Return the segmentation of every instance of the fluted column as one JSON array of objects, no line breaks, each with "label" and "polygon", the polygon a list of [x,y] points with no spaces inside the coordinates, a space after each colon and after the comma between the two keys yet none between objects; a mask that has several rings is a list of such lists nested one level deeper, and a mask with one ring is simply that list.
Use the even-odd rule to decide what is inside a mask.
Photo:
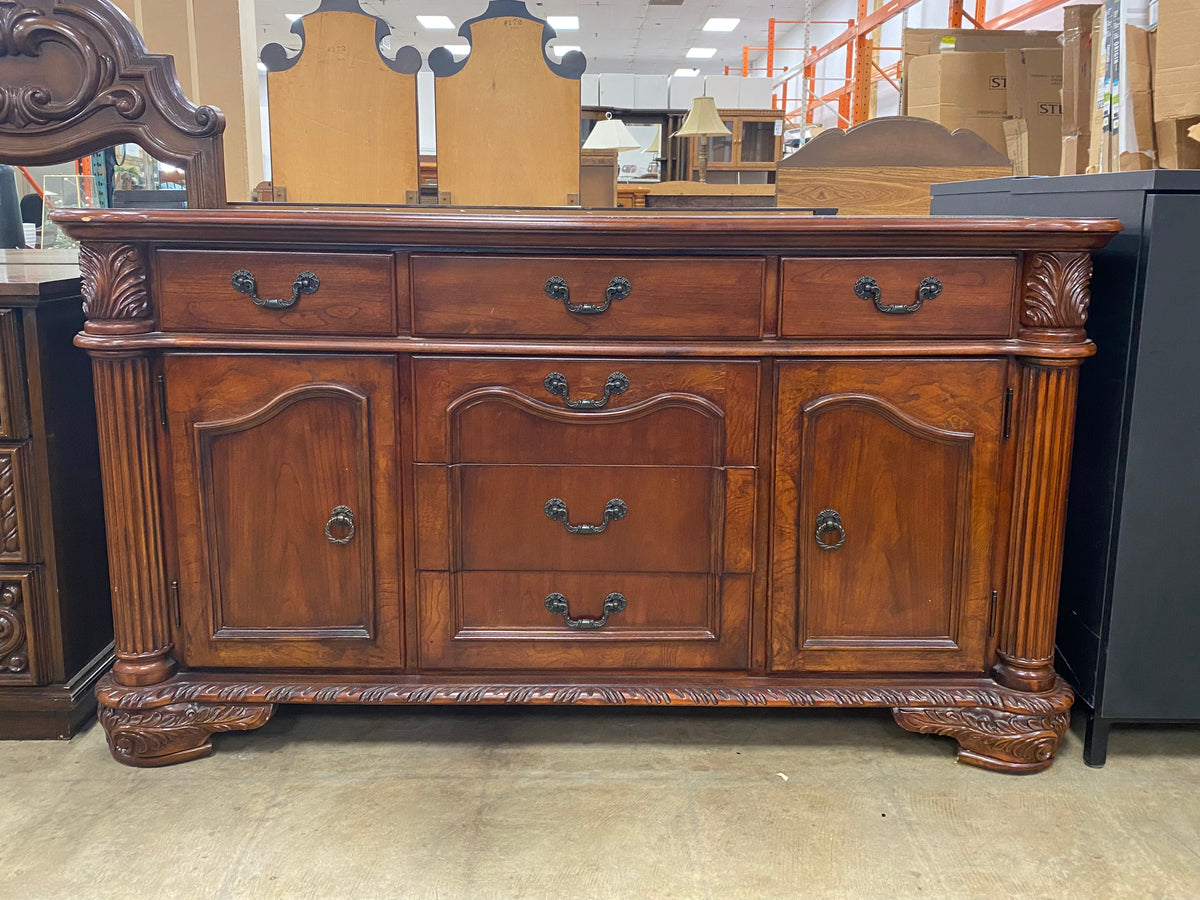
[{"label": "fluted column", "polygon": [[[164,560],[157,441],[159,424],[151,358],[147,354],[93,350],[93,368],[115,634],[114,681],[127,686],[158,683],[172,676],[177,666],[171,656],[169,609]],[[88,334],[119,335],[152,330],[142,253],[130,244],[84,244],[80,258]]]},{"label": "fluted column", "polygon": [[[1019,690],[1042,691],[1054,687],[1053,654],[1062,566],[1063,540],[1075,414],[1075,401],[1082,353],[1064,357],[1032,355],[1022,359],[1013,432],[1016,450],[1006,601],[1000,612],[995,676],[1002,684]],[[1031,253],[1025,264],[1020,336],[1027,341],[1048,345],[1087,344],[1083,330],[1090,296],[1091,259],[1087,253]]]}]

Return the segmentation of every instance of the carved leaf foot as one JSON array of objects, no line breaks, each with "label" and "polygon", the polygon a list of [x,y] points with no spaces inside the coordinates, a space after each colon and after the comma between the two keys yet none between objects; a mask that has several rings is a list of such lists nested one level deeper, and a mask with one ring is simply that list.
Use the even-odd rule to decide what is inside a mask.
[{"label": "carved leaf foot", "polygon": [[958,761],[996,771],[1020,774],[1038,772],[1050,766],[1070,720],[1069,707],[1051,712],[1024,713],[981,707],[892,708],[894,719],[905,729],[916,732],[938,734],[952,737],[959,742]]},{"label": "carved leaf foot", "polygon": [[97,716],[106,732],[111,753],[119,762],[138,767],[154,767],[175,764],[207,756],[212,753],[211,737],[214,733],[237,730],[250,730],[263,726],[275,711],[275,704],[227,704],[188,702],[143,709],[123,709],[100,705]]}]

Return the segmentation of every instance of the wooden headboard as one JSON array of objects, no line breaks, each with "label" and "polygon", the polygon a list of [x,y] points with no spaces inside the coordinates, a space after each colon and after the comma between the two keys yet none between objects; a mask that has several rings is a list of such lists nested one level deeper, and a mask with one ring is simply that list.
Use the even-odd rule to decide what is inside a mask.
[{"label": "wooden headboard", "polygon": [[138,32],[123,12],[104,0],[0,0],[0,162],[22,165],[46,165],[67,162],[118,143],[136,143],[159,160],[185,169],[188,204],[193,208],[218,208],[226,205],[223,145],[224,116],[214,107],[194,105],[181,93],[172,57],[149,54]]},{"label": "wooden headboard", "polygon": [[837,129],[824,131],[777,165],[777,204],[781,207],[837,207],[840,215],[928,215],[930,210],[930,184],[1008,176],[1013,173],[1010,161],[975,133],[962,129],[951,132],[939,124],[922,118],[898,116],[874,119],[845,130]]}]

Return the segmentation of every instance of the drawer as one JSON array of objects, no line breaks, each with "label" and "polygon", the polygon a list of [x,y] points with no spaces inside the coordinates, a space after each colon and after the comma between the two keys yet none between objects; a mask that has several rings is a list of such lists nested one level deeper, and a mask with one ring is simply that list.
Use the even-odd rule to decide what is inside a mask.
[{"label": "drawer", "polygon": [[427,357],[415,359],[417,462],[561,465],[754,465],[758,370],[754,362],[528,358],[461,358]]},{"label": "drawer", "polygon": [[[395,258],[389,254],[163,250],[155,256],[158,312],[163,331],[253,332],[379,335],[396,333]],[[250,273],[239,277],[235,288],[235,273]]]},{"label": "drawer", "polygon": [[[780,334],[787,337],[826,337],[955,336],[1000,337],[1009,336],[1013,325],[1013,302],[1016,264],[1013,258],[879,258],[821,258],[787,259],[783,264]],[[920,297],[922,283],[928,284],[927,298]]]},{"label": "drawer", "polygon": [[412,264],[414,333],[426,335],[486,335],[638,338],[756,338],[760,335],[764,289],[765,262],[761,259],[681,258],[506,257],[435,255],[413,255]]},{"label": "drawer", "polygon": [[[428,571],[420,574],[422,666],[518,669],[661,668],[720,668],[745,666],[748,655],[749,576],[668,575],[617,573],[508,572],[468,572],[457,575]],[[557,607],[547,608],[549,598],[559,601]]]},{"label": "drawer", "polygon": [[22,440],[29,437],[29,421],[20,327],[20,313],[15,310],[0,310],[0,440]]},{"label": "drawer", "polygon": [[30,448],[27,443],[15,446],[0,447],[0,562],[38,562],[39,549],[29,493],[30,461]]},{"label": "drawer", "polygon": [[704,573],[711,570],[719,557],[714,516],[721,508],[723,479],[720,470],[696,467],[605,467],[463,466],[458,471],[460,513],[457,568],[468,570],[503,570],[606,571]]},{"label": "drawer", "polygon": [[46,627],[41,619],[43,582],[41,567],[0,567],[0,685],[44,683],[41,670],[43,663],[38,655],[45,642],[39,638],[39,630]]}]

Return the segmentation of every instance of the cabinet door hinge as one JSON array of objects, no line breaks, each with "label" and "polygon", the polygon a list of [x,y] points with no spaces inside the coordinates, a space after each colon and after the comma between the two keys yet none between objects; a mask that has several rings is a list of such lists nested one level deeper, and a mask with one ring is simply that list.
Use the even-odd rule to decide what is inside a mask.
[{"label": "cabinet door hinge", "polygon": [[992,590],[991,595],[988,628],[988,633],[989,637],[995,635],[997,610],[998,606],[998,591]]},{"label": "cabinet door hinge", "polygon": [[165,375],[159,374],[157,378],[158,398],[160,410],[160,423],[163,428],[168,428],[167,407],[167,402],[165,380]]},{"label": "cabinet door hinge", "polygon": [[1003,410],[1003,439],[1008,440],[1011,435],[1011,427],[1013,404],[1014,392],[1011,387],[1006,389],[1005,394]]},{"label": "cabinet door hinge", "polygon": [[179,581],[173,580],[170,587],[171,591],[171,607],[173,619],[176,628],[181,627],[181,618],[179,594]]}]

